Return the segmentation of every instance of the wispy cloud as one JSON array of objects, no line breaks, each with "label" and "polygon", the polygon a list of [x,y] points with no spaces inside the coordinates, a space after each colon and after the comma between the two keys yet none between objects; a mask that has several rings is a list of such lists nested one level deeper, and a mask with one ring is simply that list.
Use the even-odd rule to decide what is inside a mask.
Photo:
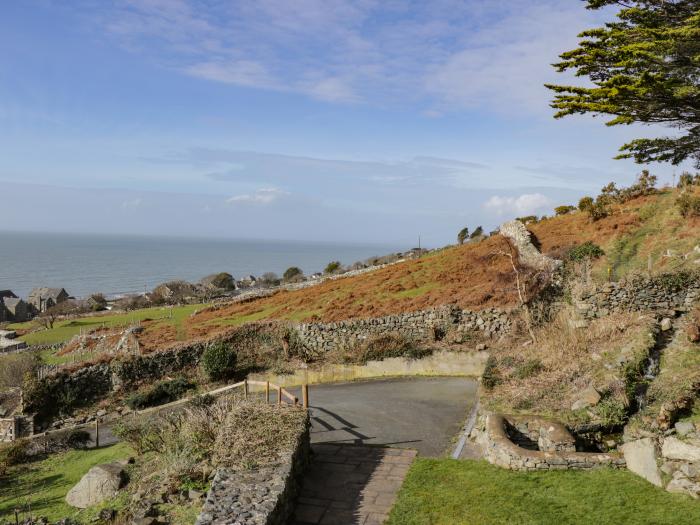
[{"label": "wispy cloud", "polygon": [[535,193],[531,194],[523,194],[519,196],[493,196],[484,203],[484,208],[501,216],[527,215],[537,213],[551,206],[551,199],[540,193]]},{"label": "wispy cloud", "polygon": [[232,196],[225,201],[230,204],[241,203],[250,203],[254,204],[267,205],[272,203],[289,194],[288,193],[277,188],[262,188],[251,194],[243,194]]},{"label": "wispy cloud", "polygon": [[114,9],[103,9],[99,15],[107,28],[123,45],[190,76],[233,85],[296,93],[328,102],[366,102],[380,105],[419,104],[425,115],[436,116],[457,109],[480,107],[498,111],[548,112],[546,91],[541,85],[554,75],[549,64],[575,40],[576,32],[588,26],[592,17],[579,3],[554,0],[511,0],[505,3],[488,0],[437,0],[430,2],[381,2],[377,0],[261,0],[254,2],[236,1],[195,6],[194,0],[120,0]]},{"label": "wispy cloud", "polygon": [[140,198],[136,198],[125,200],[121,203],[121,207],[124,209],[131,209],[139,207],[142,203],[142,199],[139,197]]}]

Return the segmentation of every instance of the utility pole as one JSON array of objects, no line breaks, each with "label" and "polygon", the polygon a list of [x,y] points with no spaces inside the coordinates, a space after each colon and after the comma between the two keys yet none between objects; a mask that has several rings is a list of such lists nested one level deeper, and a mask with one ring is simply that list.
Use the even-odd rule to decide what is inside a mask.
[{"label": "utility pole", "polygon": [[421,247],[421,237],[419,233],[418,238],[418,248],[420,251]]}]

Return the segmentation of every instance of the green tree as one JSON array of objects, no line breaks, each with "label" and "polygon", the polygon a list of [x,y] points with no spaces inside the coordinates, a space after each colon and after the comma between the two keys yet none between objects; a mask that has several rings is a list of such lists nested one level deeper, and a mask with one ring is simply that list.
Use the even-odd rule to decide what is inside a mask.
[{"label": "green tree", "polygon": [[580,34],[579,48],[561,54],[561,62],[553,65],[560,72],[571,70],[578,76],[587,77],[593,82],[593,87],[546,85],[556,93],[551,106],[557,110],[555,118],[587,113],[612,116],[607,126],[637,123],[666,125],[681,131],[677,136],[657,138],[640,138],[623,145],[617,158],[634,158],[636,162],[665,161],[677,164],[691,158],[700,168],[700,11],[696,0],[587,0],[587,8],[596,10],[612,5],[620,7],[614,20],[602,27],[585,31]]},{"label": "green tree", "polygon": [[299,279],[303,276],[303,272],[300,268],[296,267],[290,267],[284,272],[283,276],[283,280],[288,282]]},{"label": "green tree", "polygon": [[460,230],[457,236],[458,244],[462,245],[465,241],[467,238],[469,234],[468,228],[464,226],[464,228]]},{"label": "green tree", "polygon": [[337,273],[338,271],[342,269],[342,264],[338,261],[332,261],[331,263],[330,261],[324,270],[324,273],[329,274]]},{"label": "green tree", "polygon": [[476,239],[482,236],[483,234],[483,230],[482,226],[478,226],[472,233],[470,236],[470,239]]}]

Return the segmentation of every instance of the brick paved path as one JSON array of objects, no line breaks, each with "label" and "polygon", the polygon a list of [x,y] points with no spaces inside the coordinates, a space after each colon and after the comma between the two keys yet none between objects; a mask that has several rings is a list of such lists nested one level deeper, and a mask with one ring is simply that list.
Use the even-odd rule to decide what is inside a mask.
[{"label": "brick paved path", "polygon": [[415,450],[361,446],[326,444],[313,444],[312,448],[314,452],[311,464],[305,476],[300,497],[297,504],[294,525],[380,525],[385,521],[393,505],[400,487],[416,454]]}]

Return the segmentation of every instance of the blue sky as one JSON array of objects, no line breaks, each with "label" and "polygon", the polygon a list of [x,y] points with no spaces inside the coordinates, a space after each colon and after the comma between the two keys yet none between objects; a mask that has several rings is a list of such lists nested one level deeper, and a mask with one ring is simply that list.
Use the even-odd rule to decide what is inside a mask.
[{"label": "blue sky", "polygon": [[[515,215],[551,213],[551,208],[597,190],[610,180],[628,184],[642,168],[630,162],[611,160],[621,142],[654,131],[647,128],[604,128],[603,120],[585,117],[554,121],[543,82],[569,80],[549,67],[559,53],[575,46],[577,31],[599,24],[602,14],[585,11],[583,2],[571,0],[434,0],[430,2],[382,0],[259,0],[246,2],[218,0],[28,0],[0,4],[0,176],[5,220],[1,227],[12,230],[65,231],[413,243],[419,233],[432,246],[451,242],[462,225],[491,227]],[[662,181],[671,181],[673,167],[654,166]]]}]

